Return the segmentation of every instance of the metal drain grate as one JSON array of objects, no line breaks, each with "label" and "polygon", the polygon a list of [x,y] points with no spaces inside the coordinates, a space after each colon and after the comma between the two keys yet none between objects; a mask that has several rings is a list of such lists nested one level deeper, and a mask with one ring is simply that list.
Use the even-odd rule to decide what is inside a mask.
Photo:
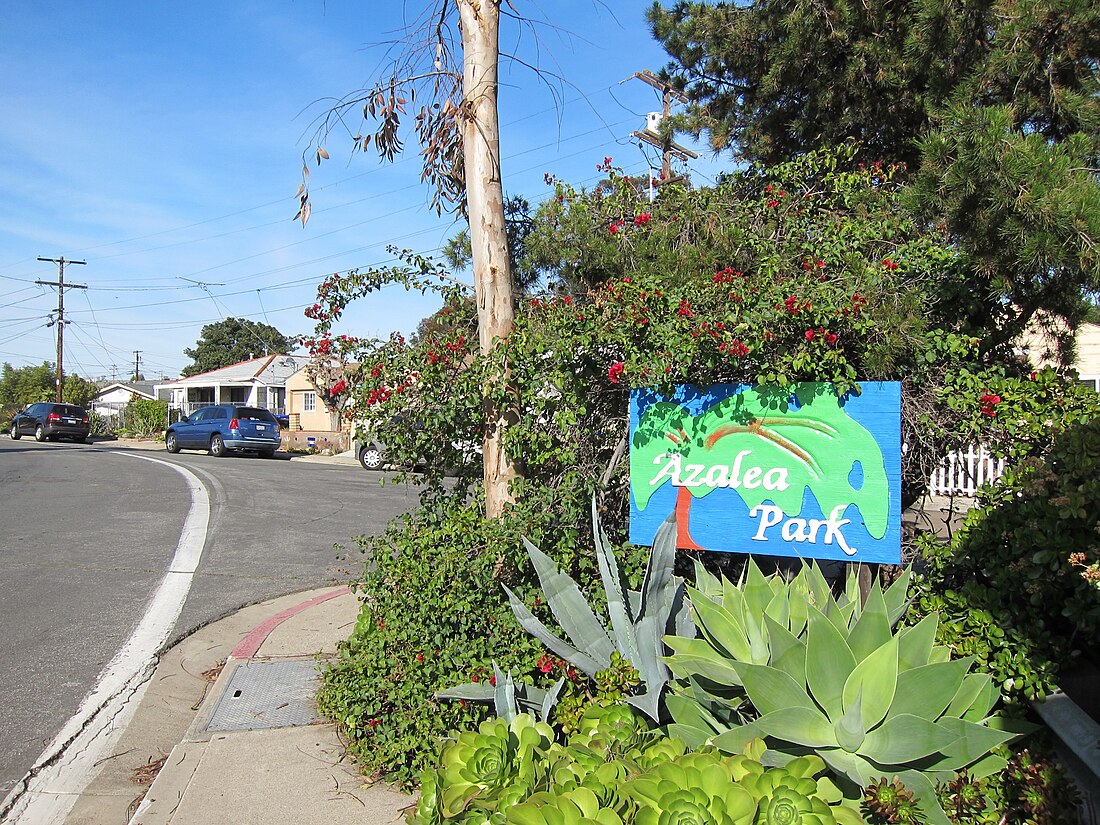
[{"label": "metal drain grate", "polygon": [[238,731],[307,725],[317,720],[314,697],[318,688],[317,667],[315,662],[308,660],[297,661],[245,662],[237,666],[206,727],[206,731]]}]

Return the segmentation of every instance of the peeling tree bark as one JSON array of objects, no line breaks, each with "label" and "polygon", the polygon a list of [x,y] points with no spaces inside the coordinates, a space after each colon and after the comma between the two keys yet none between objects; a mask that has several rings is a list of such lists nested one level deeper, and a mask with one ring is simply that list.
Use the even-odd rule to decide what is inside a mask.
[{"label": "peeling tree bark", "polygon": [[[487,356],[512,332],[514,317],[511,276],[507,242],[499,150],[498,83],[500,0],[455,0],[460,16],[463,50],[463,113],[462,135],[473,272],[477,306],[480,352]],[[501,436],[516,413],[504,400],[508,398],[509,374],[505,363],[499,385],[485,387],[484,415],[486,424],[483,445],[484,479],[487,517],[497,518],[511,501],[509,484],[517,475],[516,466],[501,447]]]}]

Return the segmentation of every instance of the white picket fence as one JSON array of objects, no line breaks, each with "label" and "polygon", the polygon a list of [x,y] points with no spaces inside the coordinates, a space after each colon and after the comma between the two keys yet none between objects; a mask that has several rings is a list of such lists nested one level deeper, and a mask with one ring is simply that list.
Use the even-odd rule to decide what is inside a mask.
[{"label": "white picket fence", "polygon": [[972,445],[964,451],[951,452],[944,461],[933,473],[929,484],[930,492],[934,495],[953,495],[974,496],[977,489],[984,484],[1000,478],[1005,468],[1005,459],[992,457],[981,445]]}]

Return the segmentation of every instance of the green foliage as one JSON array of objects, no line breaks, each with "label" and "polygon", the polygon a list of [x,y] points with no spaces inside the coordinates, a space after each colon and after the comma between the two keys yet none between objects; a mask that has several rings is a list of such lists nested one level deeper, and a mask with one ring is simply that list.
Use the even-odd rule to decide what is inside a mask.
[{"label": "green foliage", "polygon": [[[407,253],[401,267],[330,277],[318,289],[318,301],[308,312],[319,324],[305,343],[319,357],[345,360],[356,414],[367,428],[393,433],[391,451],[405,466],[425,457],[433,467],[465,466],[459,494],[480,469],[458,455],[457,445],[481,443],[484,387],[501,387],[501,365],[509,367],[510,385],[489,400],[515,413],[504,435],[507,451],[518,458],[524,479],[512,489],[516,499],[536,497],[564,523],[582,528],[591,492],[597,492],[609,532],[621,530],[625,517],[626,398],[630,387],[674,384],[834,382],[841,390],[860,380],[904,380],[906,393],[904,477],[908,496],[915,496],[943,452],[957,445],[962,422],[968,435],[992,423],[974,402],[964,410],[948,410],[950,381],[956,373],[985,373],[976,339],[954,333],[936,300],[938,285],[962,280],[963,264],[944,234],[915,222],[898,201],[899,188],[890,169],[853,166],[849,150],[815,154],[775,169],[747,171],[710,190],[663,187],[658,201],[641,200],[631,183],[612,169],[606,186],[587,194],[558,181],[527,242],[528,255],[558,278],[551,291],[518,305],[515,326],[497,357],[478,356],[473,312],[464,294],[444,280],[445,267]],[[397,335],[385,342],[357,341],[329,333],[346,306],[390,283],[418,290],[437,289],[446,303],[446,317],[410,343]],[[393,419],[430,422],[430,426],[399,428],[388,426]]]},{"label": "green foliage", "polygon": [[[854,799],[878,776],[898,776],[917,794],[930,821],[947,821],[935,801],[934,782],[951,780],[964,767],[981,776],[1002,768],[1005,760],[988,755],[990,750],[1014,736],[988,717],[1000,696],[987,673],[969,673],[973,658],[951,660],[949,650],[934,645],[938,618],[932,614],[916,625],[893,631],[906,606],[907,574],[884,592],[876,581],[862,604],[854,570],[850,573],[844,594],[835,598],[815,564],[805,568],[789,583],[779,573],[767,578],[751,563],[743,581],[737,585],[701,574],[701,588],[689,590],[700,638],[666,640],[676,652],[668,661],[676,676],[693,682],[711,697],[705,702],[686,694],[668,703],[676,722],[673,731],[686,733],[689,742],[703,739],[728,752],[738,752],[752,739],[763,738],[769,747],[768,757],[781,763],[807,750],[817,753],[844,782],[846,791]],[[753,709],[748,722],[737,723],[746,714],[742,702],[725,700],[740,689]],[[717,717],[711,712],[725,703],[730,712]]]},{"label": "green foliage", "polygon": [[[1027,748],[1010,756],[1001,772],[977,779],[963,770],[952,780],[937,786],[937,799],[950,821],[956,825],[1075,825],[1078,821],[1078,794],[1074,784],[1052,752],[1042,753]],[[927,820],[917,798],[896,778],[881,777],[866,788],[861,808],[869,825],[917,825]]]},{"label": "green foliage", "polygon": [[[603,588],[602,594],[609,621],[602,621],[587,601],[580,587],[569,575],[560,571],[552,559],[524,538],[524,545],[538,577],[545,602],[568,638],[566,642],[540,620],[511,589],[504,585],[510,605],[520,625],[555,654],[594,680],[600,705],[620,698],[643,711],[654,723],[661,719],[661,696],[670,674],[661,657],[666,653],[662,637],[669,632],[690,632],[690,620],[683,597],[683,582],[672,574],[676,556],[675,524],[671,519],[659,530],[647,563],[642,591],[628,589],[613,549],[602,530],[594,499],[592,513],[594,546]],[[518,698],[520,707],[537,707],[546,720],[564,680],[550,693],[525,696],[498,691],[491,694],[475,685],[464,685],[441,692],[439,698],[493,699],[499,716],[511,717]],[[575,689],[566,694],[563,710],[566,730],[570,729],[573,715],[584,706],[586,697]]]},{"label": "green foliage", "polygon": [[585,599],[580,587],[567,575],[561,572],[549,557],[525,539],[524,544],[537,574],[549,608],[569,638],[569,642],[562,640],[535,616],[512,591],[505,587],[513,611],[522,626],[552,651],[593,678],[613,667],[612,653],[616,653],[636,669],[644,692],[626,697],[626,701],[643,711],[654,721],[659,721],[661,695],[670,675],[661,658],[665,651],[662,637],[669,632],[685,632],[690,628],[682,581],[672,575],[676,555],[675,524],[670,518],[660,529],[654,541],[641,592],[626,588],[614,552],[600,526],[594,499],[592,509],[594,542],[609,622],[602,622]]},{"label": "green foliage", "polygon": [[[438,740],[451,728],[473,724],[487,716],[483,706],[462,701],[439,701],[434,694],[459,682],[489,683],[493,689],[500,686],[492,666],[495,659],[504,670],[538,680],[539,687],[548,687],[551,677],[540,668],[541,648],[516,622],[500,584],[505,584],[534,611],[545,611],[530,581],[520,536],[526,532],[544,539],[547,549],[567,548],[558,560],[570,556],[564,532],[559,542],[549,541],[550,527],[543,509],[522,509],[494,522],[484,519],[477,501],[467,503],[453,499],[438,499],[392,523],[382,535],[357,539],[368,560],[363,576],[355,585],[366,597],[353,634],[341,645],[338,657],[325,667],[318,708],[341,727],[351,751],[367,774],[385,773],[390,780],[409,786],[414,781]],[[632,561],[626,570],[633,575],[636,565]]]},{"label": "green foliage", "polygon": [[138,437],[161,437],[168,426],[168,402],[134,397],[122,411],[121,417],[125,422],[125,428],[128,434]]},{"label": "green foliage", "polygon": [[184,352],[193,362],[181,371],[181,377],[188,377],[237,363],[255,357],[267,354],[285,353],[290,347],[290,340],[273,326],[243,318],[230,317],[218,322],[204,325],[200,332],[200,337],[194,348],[185,348]]},{"label": "green foliage", "polygon": [[917,175],[912,197],[928,220],[948,227],[969,258],[966,285],[943,295],[975,334],[1005,346],[1041,307],[1074,324],[1082,320],[1084,295],[1100,287],[1100,187],[1094,171],[1100,147],[1100,12],[1090,0],[995,0],[979,3],[944,3],[937,0],[821,4],[810,0],[757,0],[747,3],[675,2],[668,9],[655,2],[647,14],[655,34],[675,61],[668,68],[674,84],[683,87],[693,103],[675,124],[696,134],[707,133],[715,150],[728,149],[751,161],[775,164],[820,147],[856,141],[865,160],[905,165]]},{"label": "green foliage", "polygon": [[579,825],[596,822],[606,825],[664,825],[697,823],[711,825],[855,825],[861,821],[853,809],[829,805],[836,801],[827,780],[815,780],[825,764],[814,755],[795,759],[782,768],[766,768],[758,761],[759,749],[750,749],[750,755],[725,756],[709,748],[690,752],[682,741],[647,730],[643,721],[623,705],[587,710],[577,731],[563,743],[554,742],[551,729],[522,715],[507,723],[500,719],[484,722],[477,731],[459,732],[451,743],[444,744],[434,767],[424,771],[418,805],[406,815],[410,825],[462,825],[469,823],[505,825]]},{"label": "green foliage", "polygon": [[943,611],[941,640],[974,654],[1005,692],[1022,701],[1049,693],[1059,669],[1070,664],[1078,650],[1094,651],[1100,624],[1100,593],[1091,570],[1100,557],[1100,538],[1095,527],[1100,504],[1100,417],[1062,431],[1047,457],[1026,460],[1007,472],[999,485],[980,491],[978,504],[949,544],[924,543],[922,547],[926,570],[919,579],[919,600],[914,606],[913,619],[934,610]]},{"label": "green foliage", "polygon": [[[0,404],[11,405],[18,409],[35,402],[53,400],[56,396],[56,365],[49,362],[44,362],[40,365],[17,368],[5,362],[0,370]],[[64,402],[86,408],[99,389],[95,384],[74,374],[67,374],[64,379],[62,398]]]}]

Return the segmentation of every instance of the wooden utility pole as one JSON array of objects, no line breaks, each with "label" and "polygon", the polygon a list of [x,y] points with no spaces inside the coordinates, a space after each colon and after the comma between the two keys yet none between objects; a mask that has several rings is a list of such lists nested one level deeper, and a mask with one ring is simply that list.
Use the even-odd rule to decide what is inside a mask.
[{"label": "wooden utility pole", "polygon": [[[632,135],[662,151],[662,163],[661,182],[666,184],[673,181],[671,166],[671,159],[675,157],[682,160],[697,159],[699,155],[675,143],[670,135],[663,139],[660,134],[648,131],[634,131]],[[662,123],[669,117],[673,100],[685,104],[689,102],[686,96],[663,81],[650,70],[635,73],[634,77],[659,90],[662,94]]]},{"label": "wooden utility pole", "polygon": [[39,257],[39,261],[55,263],[58,265],[58,280],[54,282],[36,280],[35,284],[55,286],[58,290],[57,331],[56,397],[56,402],[62,402],[64,373],[63,368],[64,342],[63,332],[65,323],[64,312],[64,293],[66,288],[88,289],[86,285],[74,284],[65,284],[64,279],[64,268],[66,264],[74,264],[85,265],[87,261],[79,260],[67,260],[62,257],[55,259],[51,258]]}]

